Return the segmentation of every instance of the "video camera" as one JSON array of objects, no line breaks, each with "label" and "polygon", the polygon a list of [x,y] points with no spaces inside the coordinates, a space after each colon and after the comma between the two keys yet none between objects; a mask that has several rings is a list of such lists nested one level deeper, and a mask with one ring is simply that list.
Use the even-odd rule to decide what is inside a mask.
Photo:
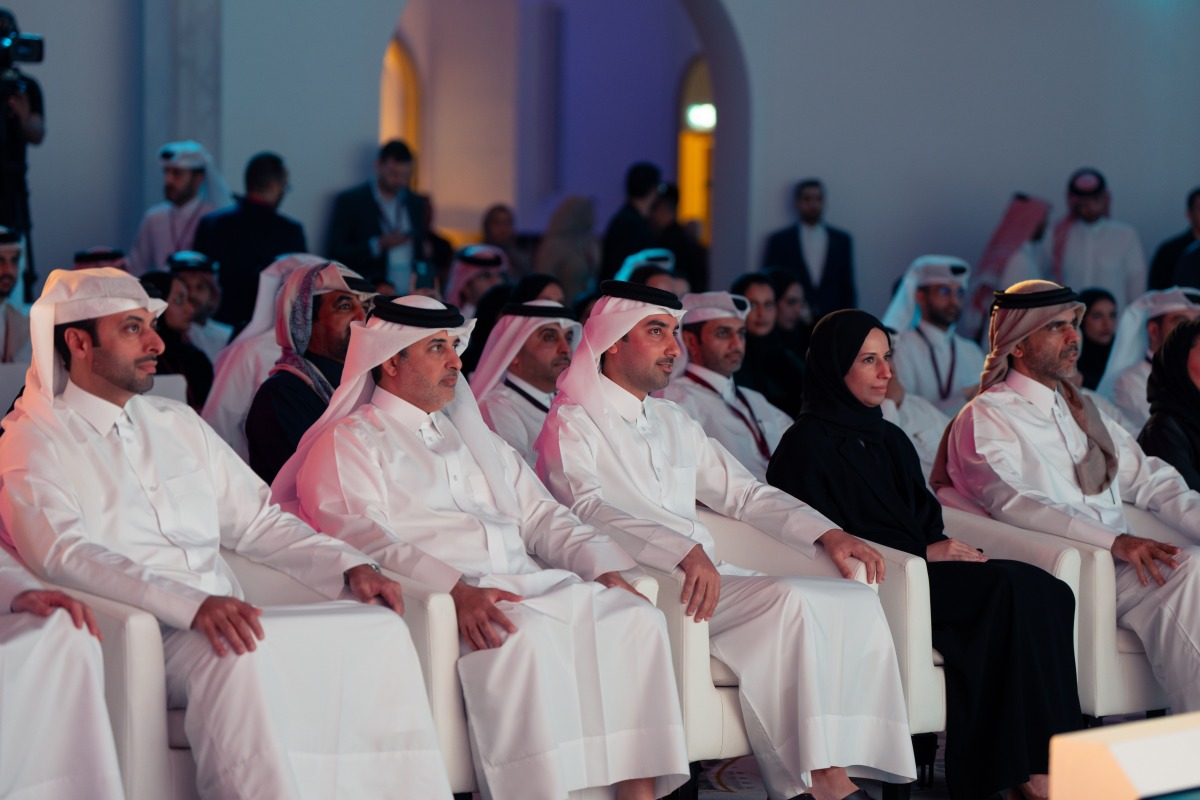
[{"label": "video camera", "polygon": [[14,66],[17,62],[36,63],[43,61],[44,55],[44,40],[40,35],[19,33],[13,24],[10,31],[0,34],[0,100],[25,91],[25,83]]}]

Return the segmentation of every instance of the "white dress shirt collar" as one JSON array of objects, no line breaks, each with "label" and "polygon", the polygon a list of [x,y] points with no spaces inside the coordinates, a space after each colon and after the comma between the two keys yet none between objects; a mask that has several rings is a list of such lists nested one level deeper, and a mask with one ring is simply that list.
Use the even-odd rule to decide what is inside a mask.
[{"label": "white dress shirt collar", "polygon": [[428,423],[436,429],[436,423],[434,415],[426,412],[405,400],[381,387],[376,386],[371,399],[371,404],[391,417],[413,432],[418,431]]},{"label": "white dress shirt collar", "polygon": [[1013,390],[1032,403],[1046,415],[1050,415],[1058,397],[1058,392],[1031,378],[1011,368],[1005,378],[1005,383]]},{"label": "white dress shirt collar", "polygon": [[505,378],[521,390],[525,392],[548,408],[553,401],[556,392],[546,393],[530,384],[509,371],[506,371]]},{"label": "white dress shirt collar", "polygon": [[640,400],[627,390],[601,374],[600,379],[600,389],[606,405],[615,408],[622,417],[629,422],[635,422],[644,412],[644,400]]},{"label": "white dress shirt collar", "polygon": [[61,396],[63,402],[87,421],[100,435],[106,435],[113,427],[125,409],[84,390],[69,380]]},{"label": "white dress shirt collar", "polygon": [[731,377],[724,376],[712,370],[690,361],[685,372],[693,372],[699,378],[713,387],[728,403],[733,403],[736,398],[734,383]]},{"label": "white dress shirt collar", "polygon": [[951,342],[954,332],[954,327],[952,326],[944,330],[925,319],[921,319],[918,324],[918,328],[932,341],[940,341],[948,344]]}]

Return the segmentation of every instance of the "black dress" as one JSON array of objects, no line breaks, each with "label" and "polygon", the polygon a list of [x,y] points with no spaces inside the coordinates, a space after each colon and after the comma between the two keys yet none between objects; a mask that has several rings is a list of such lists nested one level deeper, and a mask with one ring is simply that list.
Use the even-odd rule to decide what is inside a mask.
[{"label": "black dress", "polygon": [[769,402],[794,418],[800,410],[805,371],[805,364],[802,356],[790,346],[783,333],[777,329],[766,336],[746,335],[745,354],[742,367],[733,375],[737,385],[757,391],[764,395]]},{"label": "black dress", "polygon": [[[947,695],[947,739],[945,759],[949,793],[957,799],[982,798],[1048,772],[1049,737],[1081,727],[1073,643],[1074,596],[1067,585],[1039,568],[1015,561],[991,560],[987,562],[940,562],[928,564],[934,647],[943,655]],[[853,398],[841,377],[849,370],[842,362],[827,370],[821,359],[833,335],[856,354],[866,334],[860,334],[862,319],[836,326],[838,315],[857,315],[874,320],[863,312],[849,311],[825,318],[814,332],[806,378],[805,407],[777,448],[768,468],[767,481],[810,504],[844,529],[865,539],[924,558],[928,545],[945,539],[940,505],[926,487],[917,453],[904,432]],[[832,317],[834,330],[821,330]],[[826,377],[831,372],[842,392]],[[810,403],[814,394],[823,392],[821,399]]]}]

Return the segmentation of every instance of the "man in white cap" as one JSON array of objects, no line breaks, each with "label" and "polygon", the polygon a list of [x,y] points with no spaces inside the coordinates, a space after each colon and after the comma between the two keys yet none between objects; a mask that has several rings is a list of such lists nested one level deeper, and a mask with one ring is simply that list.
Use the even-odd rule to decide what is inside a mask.
[{"label": "man in white cap", "polygon": [[348,348],[351,323],[365,319],[365,306],[374,294],[373,287],[356,273],[335,262],[326,262],[292,272],[287,278],[277,298],[275,335],[282,352],[268,378],[259,388],[250,407],[245,425],[250,467],[266,482],[270,483],[294,452],[302,436],[322,415],[341,380],[343,366]]},{"label": "man in white cap", "polygon": [[792,421],[791,417],[769,403],[761,393],[735,385],[733,375],[741,366],[745,351],[745,321],[750,303],[743,297],[724,292],[689,293],[683,297],[682,339],[687,351],[688,361],[684,373],[668,385],[662,396],[679,405],[761,482],[765,482],[766,470],[772,453]]},{"label": "man in white cap", "polygon": [[1124,515],[1122,502],[1137,504],[1200,546],[1200,493],[1190,490],[1181,475],[1164,461],[1146,456],[1134,438],[1073,385],[1081,337],[1078,329],[1085,307],[1071,289],[1046,281],[1025,281],[997,294],[992,317],[989,352],[979,395],[961,411],[946,433],[931,482],[935,489],[951,486],[1003,522],[1109,548],[1116,564],[1117,624],[1133,631],[1142,642],[1155,674],[1170,696],[1170,707],[1177,713],[1200,711],[1200,598],[1199,546],[1181,548],[1137,536]]},{"label": "man in white cap", "polygon": [[28,359],[30,352],[29,320],[21,309],[9,302],[18,284],[21,269],[22,237],[16,232],[0,226],[0,363],[19,363]]},{"label": "man in white cap", "polygon": [[98,631],[90,608],[59,590],[47,590],[4,549],[0,546],[0,675],[0,742],[4,742],[0,766],[0,796],[76,800],[123,800],[124,795],[104,694],[103,666]]},{"label": "man in white cap", "polygon": [[251,320],[220,353],[214,364],[213,384],[201,413],[202,417],[241,458],[248,462],[249,454],[245,425],[250,406],[258,389],[267,378],[283,351],[276,339],[276,298],[285,279],[295,270],[330,263],[324,257],[308,254],[289,254],[278,259],[259,274],[259,286]]},{"label": "man in white cap", "polygon": [[100,245],[76,251],[74,255],[72,268],[76,270],[103,267],[109,267],[128,271],[128,264],[124,251],[118,248]]},{"label": "man in white cap", "polygon": [[1173,287],[1165,290],[1148,292],[1129,305],[1122,313],[1106,367],[1097,389],[1098,394],[1113,402],[1134,427],[1135,436],[1150,418],[1150,404],[1146,394],[1152,359],[1170,332],[1181,323],[1200,318],[1200,289]]},{"label": "man in white cap", "polygon": [[[34,572],[58,584],[95,593],[151,612],[161,624],[169,707],[185,708],[185,729],[196,762],[199,793],[206,797],[379,797],[379,787],[409,786],[415,796],[448,797],[449,791],[415,653],[401,618],[400,586],[381,575],[374,561],[348,545],[321,535],[271,502],[269,490],[189,408],[174,401],[140,394],[150,388],[162,343],[153,326],[165,303],[150,299],[134,277],[116,270],[53,271],[30,315],[34,353],[25,392],[4,421],[0,443],[0,530]],[[219,550],[222,546],[276,568],[332,600],[343,596],[361,601],[261,610],[241,600],[241,590]],[[333,692],[336,704],[313,702]]]},{"label": "man in white cap", "polygon": [[209,152],[199,143],[191,140],[168,143],[160,149],[158,155],[162,166],[164,202],[152,206],[144,216],[128,258],[128,270],[137,277],[149,271],[164,269],[167,259],[172,253],[192,249],[197,226],[203,216],[230,202],[229,191]]},{"label": "man in white cap", "polygon": [[192,321],[187,332],[187,340],[206,354],[210,362],[215,362],[220,353],[229,343],[233,333],[233,326],[211,318],[220,303],[221,293],[217,278],[220,265],[202,253],[188,250],[172,254],[167,261],[167,270],[182,281],[187,288],[188,298],[194,309]]},{"label": "man in white cap", "polygon": [[487,291],[506,279],[508,266],[507,257],[500,248],[484,244],[467,246],[457,252],[448,277],[445,298],[452,304],[461,309],[465,317],[472,318],[479,301]]},{"label": "man in white cap", "polygon": [[[273,483],[272,493],[322,530],[375,555],[387,567],[453,596],[463,645],[458,664],[476,756],[477,775],[487,797],[556,800],[583,788],[615,785],[620,800],[645,800],[662,795],[686,781],[688,766],[664,620],[620,575],[635,564],[608,536],[584,524],[552,498],[518,454],[485,426],[469,387],[460,378],[460,354],[474,325],[453,308],[425,296],[409,296],[375,304],[369,321],[354,324],[342,382],[326,412]],[[540,569],[531,553],[552,566]]]},{"label": "man in white cap", "polygon": [[675,334],[683,306],[673,294],[643,286],[606,280],[572,365],[559,381],[560,392],[536,443],[538,471],[553,494],[586,522],[609,527],[614,538],[638,561],[668,573],[678,567],[687,575],[681,601],[696,621],[709,621],[711,652],[738,675],[745,725],[770,798],[784,800],[805,791],[820,800],[867,797],[847,778],[847,766],[873,778],[901,782],[913,780],[915,768],[904,702],[890,631],[875,592],[851,580],[768,577],[715,559],[713,538],[696,516],[696,502],[760,528],[811,557],[818,541],[848,579],[850,556],[863,560],[870,580],[883,579],[883,560],[877,551],[792,496],[757,480],[677,405],[648,395],[666,386],[680,349]]},{"label": "man in white cap", "polygon": [[908,393],[924,397],[949,416],[955,414],[974,393],[985,359],[978,344],[956,334],[955,326],[962,311],[970,270],[966,262],[952,256],[928,255],[916,259],[910,266],[882,320],[886,326],[897,332],[893,344],[893,368]]},{"label": "man in white cap", "polygon": [[1067,183],[1067,212],[1053,227],[1047,246],[1050,254],[1051,278],[1060,284],[1084,287],[1100,287],[1111,291],[1117,301],[1118,308],[1125,308],[1145,291],[1147,274],[1146,262],[1139,236],[1131,225],[1110,218],[1111,197],[1105,177],[1096,169],[1085,167],[1074,172]]},{"label": "man in white cap", "polygon": [[489,428],[511,445],[532,468],[534,462],[533,443],[540,431],[556,391],[556,380],[570,365],[572,354],[581,334],[581,328],[573,313],[552,300],[535,300],[523,304],[513,303],[502,307],[497,323],[490,334],[470,383],[482,415]]}]

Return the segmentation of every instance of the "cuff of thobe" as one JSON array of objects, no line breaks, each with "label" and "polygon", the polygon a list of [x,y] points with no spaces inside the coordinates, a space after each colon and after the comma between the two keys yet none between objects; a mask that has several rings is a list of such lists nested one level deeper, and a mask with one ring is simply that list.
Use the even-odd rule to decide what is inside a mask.
[{"label": "cuff of thobe", "polygon": [[415,568],[406,576],[423,583],[436,591],[449,593],[452,588],[459,582],[463,575],[461,571],[432,556],[425,556],[417,561]]},{"label": "cuff of thobe", "polygon": [[585,580],[592,581],[601,575],[611,572],[623,572],[637,567],[637,562],[615,543],[612,543],[611,550],[604,552],[592,552],[586,564],[571,565],[570,569]]},{"label": "cuff of thobe", "polygon": [[653,542],[647,542],[636,558],[639,563],[644,564],[660,571],[669,573],[676,568],[684,557],[696,547],[700,545],[698,541],[672,531],[672,536],[660,536]]},{"label": "cuff of thobe", "polygon": [[153,614],[160,622],[171,627],[183,630],[189,630],[200,607],[209,596],[206,592],[182,585],[178,591],[170,592],[153,588],[144,595],[141,607]]},{"label": "cuff of thobe", "polygon": [[[1111,550],[1112,546],[1116,539],[1121,534],[1091,523],[1074,516],[1068,524],[1067,529],[1067,537],[1085,543]],[[1135,531],[1130,535],[1137,535]]]}]

